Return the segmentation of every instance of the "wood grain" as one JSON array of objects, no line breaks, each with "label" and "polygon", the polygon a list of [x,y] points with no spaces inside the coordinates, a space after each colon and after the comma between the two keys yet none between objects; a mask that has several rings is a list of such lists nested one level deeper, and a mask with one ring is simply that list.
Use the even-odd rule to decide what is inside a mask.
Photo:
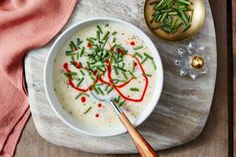
[{"label": "wood grain", "polygon": [[234,134],[233,149],[234,157],[236,156],[236,1],[233,0],[232,3],[232,18],[233,28],[232,26],[233,32],[232,31],[233,39],[232,43],[233,47],[233,68],[234,66],[233,71],[233,96],[234,94],[233,101],[233,110],[234,108],[233,117],[234,117],[233,120],[233,136]]},{"label": "wood grain", "polygon": [[[215,23],[221,23],[216,26],[218,49],[218,74],[215,94],[213,103],[209,118],[203,132],[200,137],[196,140],[183,146],[173,149],[160,152],[160,156],[165,157],[176,157],[189,156],[200,157],[204,156],[211,157],[224,157],[228,156],[228,133],[227,126],[228,128],[227,109],[228,100],[227,95],[227,50],[227,43],[226,6],[226,0],[211,0],[211,5],[215,21]],[[17,148],[15,156],[18,157],[32,157],[30,156],[39,157],[49,157],[54,156],[61,157],[65,156],[74,157],[78,156],[81,157],[99,157],[97,156],[111,157],[111,155],[103,155],[91,154],[64,148],[52,145],[43,140],[38,134],[35,129],[32,119],[30,119],[23,133],[20,141]],[[139,155],[123,155],[128,157],[137,156]],[[113,155],[116,156],[121,156],[119,155]]]}]

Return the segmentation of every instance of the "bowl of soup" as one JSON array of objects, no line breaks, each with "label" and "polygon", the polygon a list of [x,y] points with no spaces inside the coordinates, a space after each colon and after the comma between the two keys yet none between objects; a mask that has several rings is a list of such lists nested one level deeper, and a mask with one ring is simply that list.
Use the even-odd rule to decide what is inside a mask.
[{"label": "bowl of soup", "polygon": [[47,96],[52,108],[60,119],[67,125],[81,133],[93,136],[97,136],[101,137],[118,135],[127,131],[120,121],[114,110],[110,104],[106,102],[102,102],[93,97],[92,91],[101,97],[105,97],[113,94],[114,96],[112,101],[123,110],[133,124],[137,126],[144,122],[152,112],[158,103],[161,94],[163,83],[163,71],[161,59],[155,45],[145,33],[135,26],[125,21],[113,18],[94,18],[79,22],[62,33],[53,44],[47,57],[44,75],[44,83]]}]

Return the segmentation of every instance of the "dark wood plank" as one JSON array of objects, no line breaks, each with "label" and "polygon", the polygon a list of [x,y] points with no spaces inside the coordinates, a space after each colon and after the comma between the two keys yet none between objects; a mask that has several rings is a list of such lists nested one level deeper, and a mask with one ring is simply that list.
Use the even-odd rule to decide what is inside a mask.
[{"label": "dark wood plank", "polygon": [[[189,157],[200,157],[204,156],[211,157],[228,157],[228,104],[227,77],[227,60],[227,24],[226,19],[227,14],[226,5],[226,0],[210,0],[214,18],[216,25],[218,52],[218,71],[217,81],[214,99],[211,111],[206,126],[203,131],[200,137],[194,141],[180,147],[160,152],[161,157],[180,157],[184,156]],[[119,155],[100,155],[87,153],[83,152],[60,147],[54,145],[47,142],[40,137],[37,133],[31,118],[24,130],[21,138],[18,145],[15,156],[18,157],[55,157],[62,157],[66,156],[73,157],[101,157],[99,156],[108,157],[115,157]],[[139,155],[122,155],[129,157],[135,157]],[[236,30],[234,27],[234,33]]]},{"label": "dark wood plank", "polygon": [[236,102],[236,1],[233,0],[232,3],[232,24],[233,22],[232,29],[233,30],[232,34],[233,39],[232,43],[233,47],[233,68],[234,66],[233,73],[233,96],[234,94],[233,103],[234,104],[233,107],[234,107],[233,110],[234,110],[233,117],[234,117],[233,120],[233,136],[234,134],[233,150],[234,156],[236,156],[236,104],[235,106]]}]

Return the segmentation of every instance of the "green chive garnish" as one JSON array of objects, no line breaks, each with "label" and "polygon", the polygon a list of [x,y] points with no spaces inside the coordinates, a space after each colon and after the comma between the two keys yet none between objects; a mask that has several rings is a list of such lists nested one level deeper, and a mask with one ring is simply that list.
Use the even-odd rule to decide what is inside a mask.
[{"label": "green chive garnish", "polygon": [[143,46],[141,44],[140,46],[134,47],[133,50],[138,50],[143,48]]},{"label": "green chive garnish", "polygon": [[108,30],[103,37],[102,40],[106,40],[110,33]]},{"label": "green chive garnish", "polygon": [[98,24],[97,26],[98,31],[99,30],[102,35],[103,33],[103,32],[100,26]]},{"label": "green chive garnish", "polygon": [[97,88],[93,85],[92,87],[97,94],[99,94],[99,92]]},{"label": "green chive garnish", "polygon": [[80,69],[80,73],[84,76],[85,74],[82,69],[81,71]]},{"label": "green chive garnish", "polygon": [[143,57],[140,53],[136,52],[135,55],[136,56],[137,56],[142,59],[143,59]]},{"label": "green chive garnish", "polygon": [[78,83],[77,86],[78,88],[80,86],[84,79],[83,77]]},{"label": "green chive garnish", "polygon": [[115,31],[111,34],[114,35],[118,34],[117,33],[117,31]]},{"label": "green chive garnish", "polygon": [[76,99],[78,99],[82,94],[83,93],[79,93],[75,98]]},{"label": "green chive garnish", "polygon": [[84,55],[85,47],[82,47],[81,54],[80,52],[80,57],[82,57]]},{"label": "green chive garnish", "polygon": [[146,53],[143,54],[146,56],[146,57],[151,59],[151,60],[155,59],[153,57]]},{"label": "green chive garnish", "polygon": [[139,89],[137,88],[130,88],[130,91],[139,91]]},{"label": "green chive garnish", "polygon": [[82,114],[86,114],[93,108],[91,106]]},{"label": "green chive garnish", "polygon": [[100,89],[102,88],[98,87],[97,88],[100,94],[101,93],[103,96],[104,94],[104,92]]}]

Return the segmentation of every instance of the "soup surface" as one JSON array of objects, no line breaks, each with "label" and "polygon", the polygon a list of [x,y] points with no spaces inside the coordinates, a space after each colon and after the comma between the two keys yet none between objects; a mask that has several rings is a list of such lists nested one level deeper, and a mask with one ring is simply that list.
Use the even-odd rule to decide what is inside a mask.
[{"label": "soup surface", "polygon": [[141,38],[125,27],[117,23],[100,23],[84,27],[77,32],[64,46],[61,51],[57,55],[54,61],[54,72],[53,76],[54,82],[54,90],[64,110],[76,120],[85,125],[102,129],[109,129],[122,126],[113,108],[109,103],[97,100],[91,94],[91,92],[102,98],[110,98],[122,109],[132,122],[144,111],[153,96],[156,84],[155,79],[157,76],[158,67],[156,67],[155,61],[151,54],[149,49]]}]

